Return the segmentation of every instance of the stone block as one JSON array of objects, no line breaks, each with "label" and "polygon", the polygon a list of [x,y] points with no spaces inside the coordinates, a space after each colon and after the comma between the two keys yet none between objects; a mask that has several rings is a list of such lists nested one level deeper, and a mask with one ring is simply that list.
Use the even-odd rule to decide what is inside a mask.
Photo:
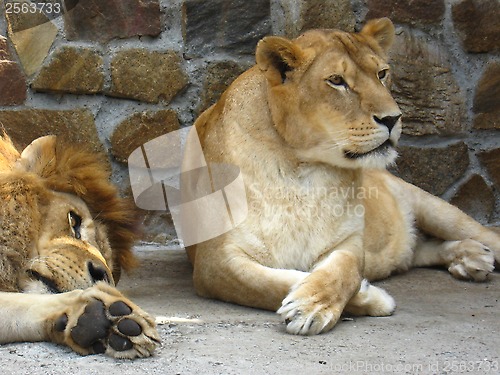
[{"label": "stone block", "polygon": [[356,22],[355,15],[349,0],[299,0],[295,1],[283,0],[275,0],[273,6],[273,28],[276,33],[292,39],[298,36],[307,30],[312,29],[324,28],[329,29],[337,29],[350,32],[354,30]]},{"label": "stone block", "polygon": [[300,19],[298,23],[301,27],[299,31],[299,34],[307,30],[320,28],[333,29],[339,29],[345,31],[353,32],[356,21],[352,8],[350,0],[302,0],[301,3]]},{"label": "stone block", "polygon": [[199,113],[206,109],[216,102],[229,85],[241,74],[249,67],[233,61],[217,61],[215,62],[210,62],[206,69],[206,74],[203,83],[203,87],[201,97],[201,103]]},{"label": "stone block", "polygon": [[468,147],[463,141],[443,147],[428,147],[402,146],[398,148],[399,156],[394,172],[406,181],[411,183],[435,195],[441,195],[456,181],[463,176],[469,165]]},{"label": "stone block", "polygon": [[184,16],[184,32],[186,43],[186,54],[190,57],[201,57],[214,52],[225,52],[237,55],[253,55],[258,41],[265,36],[271,34],[270,5],[270,0],[256,0],[252,1],[242,0],[185,0],[183,8]]},{"label": "stone block", "polygon": [[8,39],[1,35],[0,36],[0,60],[11,60],[11,56],[8,45],[7,40]]},{"label": "stone block", "polygon": [[462,0],[452,5],[452,17],[455,28],[459,31],[464,47],[468,52],[479,53],[497,51],[500,49],[500,24],[498,21],[500,18],[500,5],[498,0]]},{"label": "stone block", "polygon": [[490,221],[494,210],[495,200],[493,192],[481,176],[475,174],[461,186],[450,202],[451,203],[459,208],[478,221],[485,224]]},{"label": "stone block", "polygon": [[161,33],[160,6],[158,0],[108,0],[104,1],[86,0],[79,0],[72,10],[66,13],[64,17],[66,35],[68,40],[87,40],[105,42],[117,38],[126,38],[145,35],[152,36],[157,36]]},{"label": "stone block", "polygon": [[366,19],[385,17],[389,17],[394,22],[420,26],[428,24],[439,23],[443,18],[445,10],[445,4],[444,0],[414,0],[410,1],[390,0],[368,0],[368,6],[369,10],[366,16]]},{"label": "stone block", "polygon": [[112,60],[111,65],[111,90],[107,95],[126,98],[153,103],[157,103],[161,99],[168,103],[188,84],[188,78],[182,66],[182,61],[179,55],[172,51],[164,52],[149,51],[144,49],[131,49],[119,52]]},{"label": "stone block", "polygon": [[392,91],[396,100],[400,106],[403,113],[403,133],[410,135],[423,135],[432,134],[447,135],[461,133],[465,130],[466,119],[464,94],[461,90],[454,77],[449,63],[450,59],[444,48],[434,42],[427,42],[415,36],[407,30],[398,35],[390,55],[392,75],[393,79]]},{"label": "stone block", "polygon": [[477,155],[481,163],[486,169],[490,178],[492,179],[495,185],[497,190],[500,190],[500,147],[492,150],[482,152]]},{"label": "stone block", "polygon": [[500,62],[491,62],[486,68],[476,88],[473,106],[473,110],[476,115],[474,119],[474,128],[479,129],[500,129]]},{"label": "stone block", "polygon": [[8,48],[7,39],[0,35],[0,106],[18,105],[24,103],[26,96],[26,91],[27,87],[26,78],[18,64],[12,60],[10,52]]},{"label": "stone block", "polygon": [[49,62],[42,68],[32,84],[32,88],[37,91],[44,91],[60,93],[87,94],[93,94],[102,92],[104,83],[103,64],[103,60],[96,51],[86,48],[64,46],[55,51]]},{"label": "stone block", "polygon": [[156,112],[148,112],[136,113],[126,119],[116,127],[110,139],[111,145],[111,153],[120,163],[126,163],[130,155],[134,150],[150,140],[168,133],[179,129],[179,123],[176,112],[172,110],[163,110]]},{"label": "stone block", "polygon": [[29,76],[36,72],[42,64],[48,53],[58,33],[57,29],[41,11],[33,13],[29,12],[25,13],[10,13],[6,15],[9,37],[15,48],[25,73]]},{"label": "stone block", "polygon": [[87,109],[64,110],[24,109],[22,110],[0,110],[0,124],[2,124],[7,134],[12,138],[14,142],[19,148],[23,149],[36,138],[46,135],[56,135],[61,137],[69,142],[86,144],[91,150],[99,152],[104,151],[103,145],[99,140],[92,113]]},{"label": "stone block", "polygon": [[22,104],[26,99],[26,94],[27,88],[26,79],[18,64],[12,61],[0,60],[0,106],[9,106]]}]

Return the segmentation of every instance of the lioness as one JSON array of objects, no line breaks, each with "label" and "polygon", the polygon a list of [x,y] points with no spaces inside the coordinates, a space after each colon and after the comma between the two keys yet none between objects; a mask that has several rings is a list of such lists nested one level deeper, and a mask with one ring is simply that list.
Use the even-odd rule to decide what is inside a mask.
[{"label": "lioness", "polygon": [[20,154],[6,135],[0,137],[0,314],[2,322],[0,326],[0,344],[19,341],[50,341],[67,345],[80,354],[102,353],[121,358],[148,357],[160,342],[153,319],[133,303],[124,297],[113,287],[119,278],[121,268],[130,268],[135,261],[130,249],[137,233],[134,229],[137,217],[128,202],[118,197],[117,190],[109,181],[109,174],[102,160],[97,155],[61,143],[54,135],[37,139]]},{"label": "lioness", "polygon": [[269,36],[259,42],[256,52],[256,65],[243,74],[230,86],[217,103],[201,114],[194,124],[207,162],[235,165],[240,168],[246,189],[248,208],[247,219],[232,231],[188,248],[188,254],[194,266],[194,284],[198,295],[249,306],[277,311],[284,318],[288,333],[310,335],[328,331],[335,325],[343,312],[359,315],[388,316],[395,310],[395,301],[383,290],[370,284],[367,280],[377,280],[412,267],[440,265],[446,267],[455,278],[483,281],[494,268],[494,261],[500,261],[500,236],[478,223],[455,207],[391,175],[384,168],[395,161],[395,148],[401,133],[401,111],[389,91],[391,76],[386,54],[394,38],[394,26],[388,18],[369,21],[359,33],[348,33],[335,30],[312,30],[293,40]]}]

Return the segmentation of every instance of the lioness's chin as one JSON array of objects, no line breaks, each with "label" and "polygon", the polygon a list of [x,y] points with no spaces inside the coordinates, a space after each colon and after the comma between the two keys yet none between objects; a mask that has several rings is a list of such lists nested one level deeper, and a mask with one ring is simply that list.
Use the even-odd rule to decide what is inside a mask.
[{"label": "lioness's chin", "polygon": [[354,158],[348,155],[345,155],[346,164],[353,168],[361,168],[380,169],[384,169],[394,164],[398,154],[396,150],[391,146],[387,146],[384,150],[371,152],[364,155],[358,155]]},{"label": "lioness's chin", "polygon": [[371,155],[357,160],[358,164],[358,167],[364,168],[375,169],[384,169],[394,164],[396,159],[398,155],[395,149],[391,148],[383,155]]}]

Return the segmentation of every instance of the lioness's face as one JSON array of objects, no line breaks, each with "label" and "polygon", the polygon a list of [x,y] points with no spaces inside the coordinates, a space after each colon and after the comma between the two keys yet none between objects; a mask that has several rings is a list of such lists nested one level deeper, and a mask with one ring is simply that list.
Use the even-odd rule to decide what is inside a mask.
[{"label": "lioness's face", "polygon": [[386,61],[385,52],[393,40],[394,29],[389,19],[370,21],[359,34],[328,30],[316,30],[308,32],[293,41],[274,37],[264,39],[259,45],[257,52],[257,62],[268,78],[268,90],[271,113],[278,132],[303,160],[321,162],[346,168],[371,167],[384,167],[395,160],[396,154],[394,148],[401,134],[401,111],[389,92],[390,78],[390,68]]},{"label": "lioness's face", "polygon": [[78,197],[63,193],[51,193],[44,205],[41,201],[41,214],[43,218],[37,243],[33,247],[33,253],[25,273],[25,277],[21,280],[21,286],[24,291],[43,293],[55,293],[86,288],[99,281],[103,281],[114,285],[112,273],[112,252],[102,225],[94,221],[85,203]]}]

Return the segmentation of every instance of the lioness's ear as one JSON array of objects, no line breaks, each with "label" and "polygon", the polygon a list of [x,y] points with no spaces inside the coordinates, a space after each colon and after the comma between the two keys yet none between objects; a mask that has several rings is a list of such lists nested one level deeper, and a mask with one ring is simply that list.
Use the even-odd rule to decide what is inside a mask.
[{"label": "lioness's ear", "polygon": [[56,157],[56,136],[45,136],[35,140],[23,150],[17,163],[19,167],[26,171],[32,172],[42,176],[54,168],[56,163],[55,159]]},{"label": "lioness's ear", "polygon": [[382,49],[387,52],[391,46],[394,40],[395,34],[395,29],[393,23],[387,18],[382,18],[378,19],[369,20],[362,29],[360,33],[364,35],[369,36],[375,39]]},{"label": "lioness's ear", "polygon": [[303,59],[303,51],[291,41],[285,38],[272,36],[263,38],[257,45],[256,56],[257,65],[265,74],[272,86],[285,82],[286,77],[286,73],[298,67]]}]

